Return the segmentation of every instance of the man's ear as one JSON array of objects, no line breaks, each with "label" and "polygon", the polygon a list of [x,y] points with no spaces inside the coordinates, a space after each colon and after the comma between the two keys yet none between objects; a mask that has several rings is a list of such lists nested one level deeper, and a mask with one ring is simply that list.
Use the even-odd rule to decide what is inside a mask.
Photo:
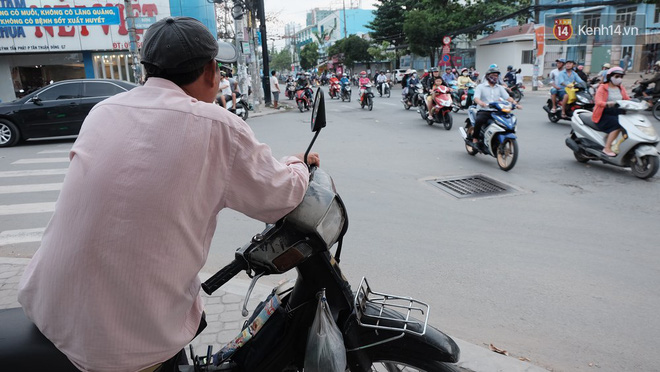
[{"label": "man's ear", "polygon": [[216,63],[213,59],[211,62],[206,64],[205,66],[203,74],[203,78],[206,84],[213,86],[215,85],[215,81],[216,67],[217,69]]}]

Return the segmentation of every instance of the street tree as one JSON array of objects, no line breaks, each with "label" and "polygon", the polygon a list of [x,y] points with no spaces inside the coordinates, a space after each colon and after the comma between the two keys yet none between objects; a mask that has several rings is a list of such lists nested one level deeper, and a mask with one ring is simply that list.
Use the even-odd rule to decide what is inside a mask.
[{"label": "street tree", "polygon": [[356,62],[371,62],[373,59],[372,55],[367,51],[371,45],[368,41],[356,35],[352,35],[347,38],[341,39],[328,48],[328,56],[338,56],[344,65],[353,68]]},{"label": "street tree", "polygon": [[285,70],[289,70],[292,62],[292,55],[290,51],[285,48],[278,52],[271,53],[271,58],[270,67],[275,70],[280,71]]},{"label": "street tree", "polygon": [[395,51],[390,47],[392,46],[388,41],[384,41],[378,44],[375,44],[368,48],[368,51],[375,61],[389,61],[391,62],[396,60],[397,56]]},{"label": "street tree", "polygon": [[413,8],[417,3],[421,3],[421,0],[379,0],[374,11],[374,18],[366,27],[372,30],[371,35],[376,42],[386,41],[391,42],[395,49],[396,53],[395,60],[397,69],[399,66],[398,54],[405,54],[406,37],[404,33],[403,26],[406,12],[409,8]]},{"label": "street tree", "polygon": [[301,49],[300,55],[300,64],[302,68],[306,70],[313,68],[317,65],[318,57],[319,57],[318,44],[314,42],[306,45]]}]

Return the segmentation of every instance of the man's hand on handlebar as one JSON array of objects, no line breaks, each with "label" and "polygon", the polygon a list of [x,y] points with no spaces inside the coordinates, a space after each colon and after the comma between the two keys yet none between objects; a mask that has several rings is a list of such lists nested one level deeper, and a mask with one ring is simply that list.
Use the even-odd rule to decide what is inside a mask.
[{"label": "man's hand on handlebar", "polygon": [[[320,158],[319,154],[315,152],[310,152],[307,159],[307,164],[311,166],[315,166],[320,167]],[[295,156],[304,162],[304,155],[303,153],[295,155]]]}]

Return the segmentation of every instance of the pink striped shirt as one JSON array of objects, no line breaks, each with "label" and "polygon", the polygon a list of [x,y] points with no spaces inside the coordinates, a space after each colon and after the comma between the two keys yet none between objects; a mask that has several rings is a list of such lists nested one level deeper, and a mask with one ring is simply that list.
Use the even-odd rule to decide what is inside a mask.
[{"label": "pink striped shirt", "polygon": [[265,222],[274,222],[296,207],[302,199],[308,183],[308,169],[297,157],[288,157],[281,162],[274,159],[268,146],[258,142],[250,128],[236,116],[216,105],[198,101],[166,79],[150,78],[145,85],[103,101],[90,112],[70,153],[71,162],[53,215],[44,234],[41,246],[28,266],[20,283],[19,300],[29,318],[80,369],[92,371],[137,371],[169,359],[190,342],[198,327],[202,311],[198,273],[205,263],[216,226],[216,216],[221,209],[230,208]]}]

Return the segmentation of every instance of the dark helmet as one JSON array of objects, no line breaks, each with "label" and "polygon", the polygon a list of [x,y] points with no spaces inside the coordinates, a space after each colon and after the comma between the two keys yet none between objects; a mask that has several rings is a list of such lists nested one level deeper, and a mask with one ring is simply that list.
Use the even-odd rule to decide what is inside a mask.
[{"label": "dark helmet", "polygon": [[500,73],[501,72],[497,69],[495,68],[492,68],[488,69],[485,75],[486,76],[490,75],[491,74],[495,73],[499,75]]},{"label": "dark helmet", "polygon": [[430,70],[431,73],[435,72],[439,72],[439,69],[436,67],[432,67]]},{"label": "dark helmet", "polygon": [[507,67],[507,71],[509,71],[513,69],[513,66],[512,65],[508,65]]}]

